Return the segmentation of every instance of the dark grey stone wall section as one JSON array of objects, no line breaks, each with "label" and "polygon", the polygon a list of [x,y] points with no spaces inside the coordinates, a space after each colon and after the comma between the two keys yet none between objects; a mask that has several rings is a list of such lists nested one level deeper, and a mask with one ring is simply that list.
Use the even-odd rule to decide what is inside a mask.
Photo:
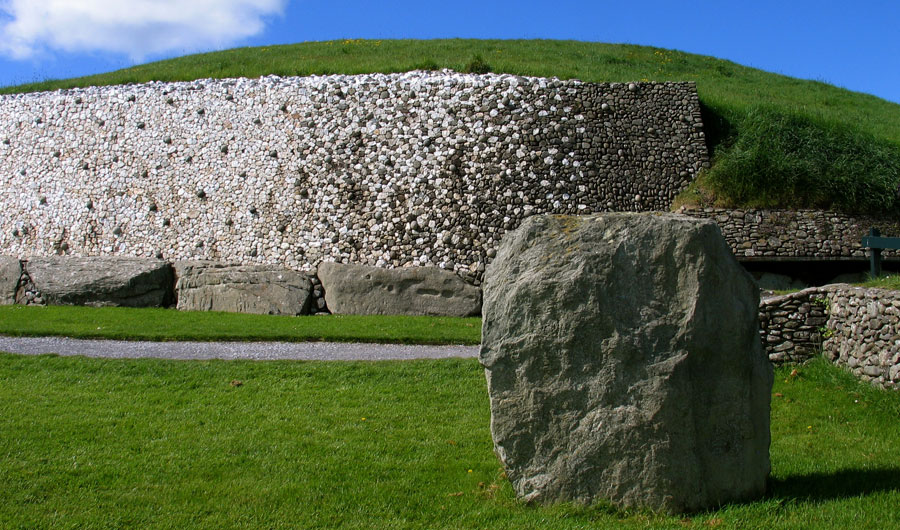
[{"label": "dark grey stone wall section", "polygon": [[[861,239],[873,227],[879,228],[883,236],[900,237],[900,220],[888,217],[877,217],[818,210],[754,210],[703,208],[679,208],[679,212],[693,217],[708,218],[716,221],[737,259],[797,258],[806,259],[839,258],[866,258],[868,254],[861,246]],[[897,251],[883,251],[883,257],[895,258],[900,256]]]}]

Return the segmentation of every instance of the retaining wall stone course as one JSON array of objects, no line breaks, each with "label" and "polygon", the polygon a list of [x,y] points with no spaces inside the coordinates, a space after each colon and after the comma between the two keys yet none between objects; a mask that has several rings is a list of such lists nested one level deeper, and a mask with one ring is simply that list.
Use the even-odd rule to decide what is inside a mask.
[{"label": "retaining wall stone course", "polygon": [[[810,259],[833,258],[867,258],[867,251],[861,245],[861,240],[872,227],[879,228],[883,236],[900,237],[900,220],[888,217],[877,217],[818,210],[755,210],[681,207],[678,211],[689,216],[715,220],[736,257],[741,259],[790,258]],[[900,258],[898,251],[888,250],[882,252],[883,257]]]}]

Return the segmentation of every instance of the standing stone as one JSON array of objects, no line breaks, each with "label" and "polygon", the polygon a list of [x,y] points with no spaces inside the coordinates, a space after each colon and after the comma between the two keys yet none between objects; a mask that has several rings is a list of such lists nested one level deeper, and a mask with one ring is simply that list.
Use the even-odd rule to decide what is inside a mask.
[{"label": "standing stone", "polygon": [[496,450],[518,495],[524,500],[545,503],[564,501],[590,503],[604,499],[622,506],[642,506],[672,512],[699,510],[762,495],[769,470],[769,405],[773,374],[758,337],[758,291],[751,277],[739,266],[714,223],[673,214],[637,214],[617,213],[584,217],[534,216],[503,239],[497,257],[486,272],[481,361],[486,370],[491,408],[491,430]]},{"label": "standing stone", "polygon": [[177,304],[178,310],[207,311],[218,311],[280,315],[303,315],[309,312],[311,300],[311,285],[307,274],[273,266],[257,265],[239,265],[200,261],[180,261],[175,263]]},{"label": "standing stone", "polygon": [[0,256],[0,305],[7,305],[14,304],[16,299],[16,293],[21,275],[21,265],[18,259],[4,256]]},{"label": "standing stone", "polygon": [[340,314],[422,315],[466,317],[479,315],[481,307],[481,289],[467,283],[454,273],[433,267],[414,267],[394,269],[385,269],[360,265],[347,265],[325,262],[318,266],[318,276],[322,283],[327,306],[332,313]]},{"label": "standing stone", "polygon": [[65,257],[32,258],[26,262],[25,269],[46,303],[56,305],[122,306],[130,307],[158,307],[166,305],[171,301],[173,279],[171,266],[163,260],[126,257]]}]

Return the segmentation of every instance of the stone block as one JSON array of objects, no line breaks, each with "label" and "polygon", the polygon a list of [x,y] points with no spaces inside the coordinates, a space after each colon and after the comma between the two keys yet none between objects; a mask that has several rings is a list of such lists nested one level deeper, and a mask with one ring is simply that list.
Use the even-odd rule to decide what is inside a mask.
[{"label": "stone block", "polygon": [[0,305],[7,305],[14,304],[16,300],[16,293],[21,275],[21,264],[19,260],[12,257],[0,256]]},{"label": "stone block", "polygon": [[465,317],[480,315],[481,303],[481,289],[465,282],[456,273],[432,267],[415,267],[388,269],[357,265],[350,265],[325,262],[318,266],[318,277],[322,282],[327,306],[332,313],[341,314],[424,315]]},{"label": "stone block", "polygon": [[274,266],[260,265],[242,265],[219,263],[207,261],[181,261],[175,262],[177,309],[189,311],[216,311],[280,315],[307,315],[310,309],[312,285],[307,274]]},{"label": "stone block", "polygon": [[171,303],[173,278],[170,264],[162,260],[130,257],[82,257],[57,256],[30,258],[23,266],[45,302],[52,305],[76,305],[142,307],[158,307]]}]

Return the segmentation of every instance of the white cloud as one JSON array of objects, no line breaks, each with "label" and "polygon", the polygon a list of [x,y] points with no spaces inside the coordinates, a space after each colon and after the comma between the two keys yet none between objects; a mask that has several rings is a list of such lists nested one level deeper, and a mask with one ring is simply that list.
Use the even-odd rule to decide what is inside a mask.
[{"label": "white cloud", "polygon": [[125,54],[137,61],[153,55],[169,52],[195,51],[226,46],[261,32],[264,26],[263,17],[282,14],[286,0],[0,0],[0,54],[22,60],[49,51],[58,50],[70,52],[109,52]]}]

